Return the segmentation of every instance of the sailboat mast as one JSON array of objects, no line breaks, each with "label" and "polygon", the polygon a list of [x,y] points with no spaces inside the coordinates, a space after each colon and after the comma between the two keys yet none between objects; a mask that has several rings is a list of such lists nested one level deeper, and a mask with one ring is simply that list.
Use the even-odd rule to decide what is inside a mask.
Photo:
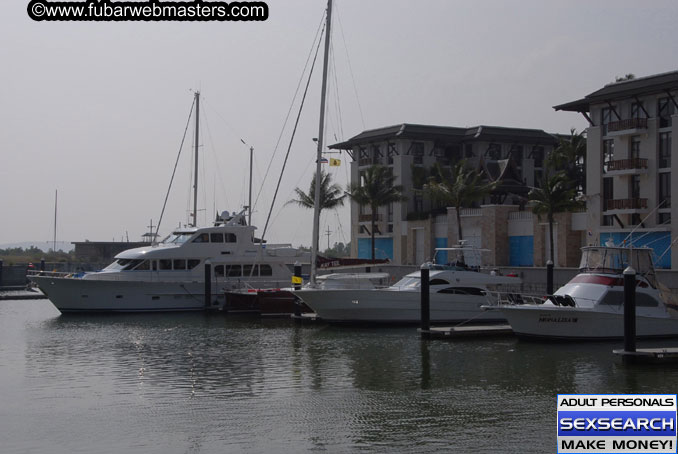
[{"label": "sailboat mast", "polygon": [[55,189],[55,202],[54,223],[54,227],[53,248],[53,252],[56,252],[56,248],[57,228],[57,210],[58,194],[58,190]]},{"label": "sailboat mast", "polygon": [[196,90],[195,97],[196,112],[195,119],[195,158],[194,167],[195,165],[194,174],[194,187],[193,185],[194,192],[193,211],[192,215],[193,221],[193,226],[197,228],[197,211],[198,189],[198,160],[199,138],[199,114],[200,110],[199,106],[200,98],[200,92]]},{"label": "sailboat mast", "polygon": [[252,225],[252,218],[251,220],[252,214],[252,177],[253,155],[253,148],[254,147],[250,146],[250,156],[249,183],[249,190],[248,213],[248,225]]},{"label": "sailboat mast", "polygon": [[314,207],[313,232],[313,241],[311,253],[311,267],[310,282],[311,286],[315,286],[316,282],[317,264],[317,260],[319,245],[320,204],[321,170],[321,163],[323,147],[324,130],[325,110],[329,58],[331,26],[332,0],[328,0],[326,19],[326,27],[324,51],[322,86],[320,111],[319,130],[317,144],[317,152],[315,182]]}]

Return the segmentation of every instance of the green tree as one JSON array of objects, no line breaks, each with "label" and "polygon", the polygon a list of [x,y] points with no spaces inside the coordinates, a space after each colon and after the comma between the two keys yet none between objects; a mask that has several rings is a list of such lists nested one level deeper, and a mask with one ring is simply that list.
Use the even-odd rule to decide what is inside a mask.
[{"label": "green tree", "polygon": [[529,193],[528,197],[532,204],[532,212],[541,218],[545,214],[549,225],[549,244],[552,258],[553,258],[554,244],[553,232],[554,214],[562,212],[571,211],[582,206],[582,203],[576,199],[576,190],[572,185],[570,180],[564,171],[560,171],[552,174],[547,174],[542,180],[541,187],[532,189]]},{"label": "green tree", "polygon": [[[320,205],[319,209],[320,213],[324,209],[333,209],[343,205],[346,195],[339,184],[332,184],[332,178],[330,174],[323,171],[321,173],[320,200]],[[298,187],[294,189],[298,197],[289,201],[286,204],[294,203],[305,208],[313,209],[315,204],[315,194],[316,176],[315,174],[310,184],[308,193],[306,193]]]},{"label": "green tree", "polygon": [[366,170],[362,177],[362,181],[350,185],[348,189],[348,194],[352,200],[362,206],[369,206],[371,211],[371,259],[375,260],[375,227],[377,216],[377,211],[379,207],[392,203],[406,200],[407,198],[402,194],[403,188],[401,185],[394,185],[395,178],[389,168],[379,165],[373,165]]},{"label": "green tree", "polygon": [[[434,166],[431,177],[425,187],[425,191],[429,193],[432,199],[452,206],[456,208],[457,230],[458,240],[462,241],[461,211],[462,207],[467,207],[489,195],[496,188],[496,183],[492,182],[487,183],[483,181],[481,175],[475,170],[467,167],[467,160],[460,160],[454,165],[449,174],[447,174],[438,166]],[[464,261],[463,251],[460,255],[461,261]]]},{"label": "green tree", "polygon": [[586,137],[585,132],[581,132],[577,133],[575,128],[571,128],[570,135],[568,138],[560,137],[558,146],[554,150],[545,160],[546,167],[554,172],[563,171],[572,184],[576,189],[579,195],[585,194],[586,190],[586,168],[585,164],[586,152]]}]

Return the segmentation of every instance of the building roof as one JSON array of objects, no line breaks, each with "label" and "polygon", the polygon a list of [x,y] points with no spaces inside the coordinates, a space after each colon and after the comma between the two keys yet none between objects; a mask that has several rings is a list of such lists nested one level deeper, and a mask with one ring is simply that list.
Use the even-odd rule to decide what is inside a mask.
[{"label": "building roof", "polygon": [[425,125],[403,123],[402,124],[367,130],[344,142],[330,145],[329,149],[337,149],[350,150],[355,146],[390,139],[441,140],[461,143],[475,141],[503,141],[527,143],[534,143],[557,144],[557,138],[553,135],[537,129],[531,129],[489,126],[484,125],[467,128]]},{"label": "building roof", "polygon": [[602,103],[614,100],[638,96],[650,95],[678,89],[678,71],[674,71],[645,77],[632,79],[608,84],[602,88],[578,100],[559,105],[552,107],[557,111],[588,112],[591,104]]}]

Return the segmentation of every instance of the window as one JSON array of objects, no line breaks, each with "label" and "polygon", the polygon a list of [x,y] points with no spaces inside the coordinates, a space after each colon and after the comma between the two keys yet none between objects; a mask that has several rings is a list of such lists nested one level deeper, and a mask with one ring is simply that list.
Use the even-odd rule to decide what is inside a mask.
[{"label": "window", "polygon": [[253,265],[249,264],[247,265],[243,265],[243,276],[248,277],[252,276],[255,277],[259,275],[259,269],[258,265]]},{"label": "window", "polygon": [[512,145],[510,151],[511,154],[518,167],[522,167],[523,155],[523,146],[519,145]]},{"label": "window", "polygon": [[670,132],[659,133],[659,168],[671,168],[671,142],[672,138]]},{"label": "window", "polygon": [[674,106],[670,99],[667,97],[658,99],[658,109],[659,127],[661,128],[670,127],[672,124],[671,120],[671,116],[674,112]]},{"label": "window", "polygon": [[488,146],[485,155],[486,156],[493,160],[497,160],[501,159],[501,146],[502,145],[493,143]]},{"label": "window", "polygon": [[608,171],[609,164],[614,158],[614,140],[610,139],[603,141],[603,168],[604,172]]},{"label": "window", "polygon": [[187,269],[193,269],[199,265],[201,261],[202,260],[196,259],[188,259],[187,262]]},{"label": "window", "polygon": [[429,285],[448,285],[451,284],[447,281],[443,279],[438,278],[434,278],[429,281]]},{"label": "window", "polygon": [[473,145],[471,144],[466,144],[465,147],[465,157],[468,159],[474,158],[475,157],[475,153],[473,151]]},{"label": "window", "polygon": [[630,158],[633,159],[638,159],[640,156],[640,137],[638,136],[633,136],[631,140]]},{"label": "window", "polygon": [[160,260],[159,261],[159,269],[162,270],[172,270],[172,260],[170,259],[162,259]]},{"label": "window", "polygon": [[671,224],[671,213],[669,212],[663,212],[658,214],[658,224],[663,225],[667,225]]},{"label": "window", "polygon": [[659,178],[659,202],[661,205],[660,209],[671,208],[671,173],[667,172],[658,174]]},{"label": "window", "polygon": [[630,198],[639,198],[640,196],[640,175],[631,175],[631,177],[629,181],[629,192]]},{"label": "window", "polygon": [[223,243],[224,238],[224,234],[222,233],[211,233],[210,236],[210,242],[215,243]]},{"label": "window", "polygon": [[226,264],[225,269],[226,276],[231,277],[238,277],[242,276],[241,267],[241,265],[227,265]]},{"label": "window", "polygon": [[209,241],[209,234],[207,233],[201,233],[192,241],[195,243],[208,243]]},{"label": "window", "polygon": [[186,268],[186,260],[182,259],[175,259],[173,262],[174,270],[185,270]]},{"label": "window", "polygon": [[413,162],[415,164],[423,164],[424,148],[424,143],[418,142],[413,142],[411,146],[411,152],[410,154],[414,157]]},{"label": "window", "polygon": [[631,106],[631,118],[635,119],[642,118],[646,118],[646,116],[645,112],[643,108],[643,104],[638,102],[634,102]]},{"label": "window", "polygon": [[394,156],[398,156],[398,152],[395,144],[393,143],[388,143],[387,146],[387,150],[388,164],[393,164],[394,160],[393,159]]},{"label": "window", "polygon": [[544,155],[545,155],[544,148],[543,146],[534,146],[528,158],[532,158],[534,161],[534,167],[537,168],[541,168],[543,167]]},{"label": "window", "polygon": [[225,238],[225,242],[228,243],[236,243],[237,241],[236,235],[232,233],[226,233],[224,234]]},{"label": "window", "polygon": [[134,269],[138,271],[145,271],[150,270],[150,263],[148,260],[144,260],[137,266]]},{"label": "window", "polygon": [[604,202],[603,211],[608,209],[607,205],[609,201],[613,199],[614,195],[614,182],[613,178],[603,178],[603,204]]},{"label": "window", "polygon": [[260,276],[272,276],[272,268],[270,265],[266,264],[262,264],[261,266],[260,264]]},{"label": "window", "polygon": [[157,271],[158,269],[158,262],[155,260],[153,260],[152,263],[152,269],[153,271]]}]

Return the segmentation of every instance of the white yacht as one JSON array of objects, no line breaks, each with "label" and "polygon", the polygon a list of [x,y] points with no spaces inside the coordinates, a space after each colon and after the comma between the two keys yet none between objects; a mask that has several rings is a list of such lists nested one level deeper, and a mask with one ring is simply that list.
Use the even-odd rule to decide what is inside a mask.
[{"label": "white yacht", "polygon": [[558,290],[542,304],[503,304],[498,307],[508,320],[514,332],[519,336],[556,339],[607,339],[622,338],[624,333],[624,303],[623,270],[630,265],[637,271],[636,304],[636,332],[638,337],[667,337],[678,336],[678,306],[670,297],[670,293],[656,280],[650,248],[628,248],[604,246],[583,247],[579,274]]},{"label": "white yacht", "polygon": [[[323,320],[330,322],[363,323],[418,323],[421,319],[421,270],[407,275],[395,284],[385,288],[313,288],[309,286],[293,292],[300,298]],[[480,307],[496,302],[495,292],[514,290],[521,282],[520,278],[513,276],[502,276],[495,273],[485,273],[461,263],[447,265],[429,264],[430,320],[435,323],[448,322],[452,323],[472,320],[476,322],[494,322],[503,321],[504,317],[498,313],[484,310]],[[445,250],[460,250],[460,248],[450,248]]]},{"label": "white yacht", "polygon": [[225,211],[211,227],[190,227],[178,229],[159,244],[124,251],[116,256],[114,262],[103,270],[78,276],[74,275],[60,276],[49,274],[28,276],[61,312],[137,312],[205,310],[205,263],[211,263],[211,290],[210,307],[222,309],[224,302],[224,291],[245,286],[256,288],[276,288],[289,286],[292,274],[291,268],[295,262],[309,262],[309,254],[288,245],[255,243],[254,232],[257,227],[246,225],[244,211],[234,216]]}]

